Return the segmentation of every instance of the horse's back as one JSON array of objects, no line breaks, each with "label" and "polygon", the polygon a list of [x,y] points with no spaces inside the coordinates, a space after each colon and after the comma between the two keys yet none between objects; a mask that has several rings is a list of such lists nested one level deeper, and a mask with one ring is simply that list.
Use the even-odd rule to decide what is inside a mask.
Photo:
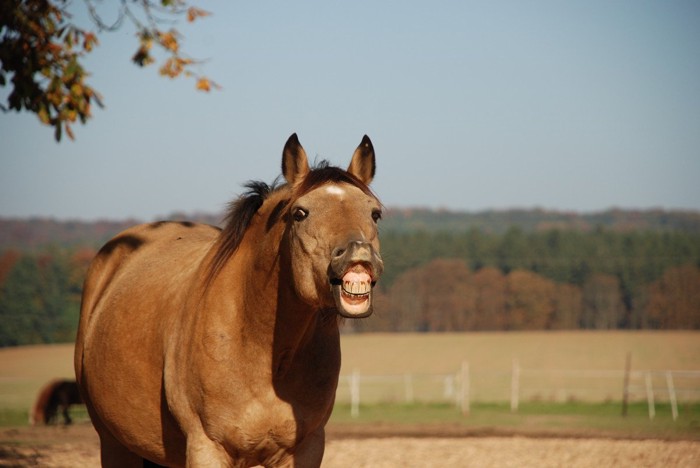
[{"label": "horse's back", "polygon": [[200,259],[219,233],[218,229],[208,225],[182,222],[156,222],[158,223],[143,224],[132,227],[120,233],[105,244],[99,251],[93,260],[86,277],[81,314],[89,311],[95,304],[90,300],[103,293],[112,281],[115,275],[129,266],[144,260],[159,260],[161,264],[168,262],[182,263],[197,259],[191,256],[199,253]]},{"label": "horse's back", "polygon": [[[121,440],[120,430],[135,426],[161,428],[167,416],[162,397],[164,343],[175,314],[182,310],[182,304],[194,287],[204,258],[218,236],[218,229],[202,224],[164,222],[139,225],[122,232],[104,245],[91,264],[85,281],[75,356],[76,378],[98,432],[107,430],[124,445],[135,444],[149,450],[162,444],[162,432],[134,435],[138,440]],[[144,419],[154,419],[149,425]]]},{"label": "horse's back", "polygon": [[[129,315],[135,315],[134,319],[145,318],[138,311],[158,303],[162,304],[177,300],[183,289],[189,287],[189,282],[218,234],[218,229],[208,225],[179,222],[158,222],[134,226],[120,233],[103,246],[92,261],[84,283],[78,339],[78,345],[92,333],[102,327],[100,320],[118,316],[122,321]],[[160,305],[160,313],[167,313],[171,310]]]}]

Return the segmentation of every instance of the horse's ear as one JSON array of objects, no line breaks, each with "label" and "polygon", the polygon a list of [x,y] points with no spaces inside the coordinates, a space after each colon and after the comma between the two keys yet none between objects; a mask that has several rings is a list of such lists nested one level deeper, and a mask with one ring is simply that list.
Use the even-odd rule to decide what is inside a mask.
[{"label": "horse's ear", "polygon": [[347,171],[367,185],[369,185],[374,177],[376,169],[375,155],[373,146],[369,138],[366,134],[354,153],[350,164]]},{"label": "horse's ear", "polygon": [[282,166],[282,174],[289,184],[293,185],[304,178],[309,171],[308,159],[306,154],[297,137],[296,132],[289,137],[286,143],[283,151]]}]

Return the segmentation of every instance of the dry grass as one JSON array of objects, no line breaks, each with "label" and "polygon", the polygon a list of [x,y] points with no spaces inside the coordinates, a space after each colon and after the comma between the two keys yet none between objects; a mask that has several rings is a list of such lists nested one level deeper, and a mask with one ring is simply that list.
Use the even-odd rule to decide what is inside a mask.
[{"label": "dry grass", "polygon": [[[534,430],[560,435],[581,430],[581,417],[565,405],[549,405],[547,414],[529,414],[536,404],[525,405],[518,414],[511,414],[506,403],[498,407],[476,404],[470,417],[464,418],[450,406],[388,406],[402,413],[392,418],[386,412],[371,414],[383,408],[362,408],[364,424],[334,415],[324,466],[438,466],[470,464],[481,466],[698,466],[700,446],[697,441],[697,412],[690,414],[683,408],[678,422],[672,423],[666,407],[645,433],[638,433],[645,418],[645,405],[636,405],[629,423],[632,427],[615,432],[608,416],[595,414],[595,405],[585,408],[590,425],[575,438],[463,437],[487,434],[495,428],[507,435],[531,435]],[[632,352],[633,370],[700,369],[700,332],[570,332],[538,333],[477,333],[430,335],[350,335],[342,337],[344,375],[357,368],[365,374],[450,373],[457,371],[464,359],[470,362],[475,387],[478,374],[509,373],[515,356],[524,369],[622,370],[627,352]],[[0,466],[94,466],[98,459],[98,439],[88,422],[70,427],[22,428],[14,427],[0,430]],[[54,377],[72,377],[73,344],[0,349],[0,420],[2,411],[29,408],[40,386]],[[418,438],[386,438],[398,428],[397,424],[422,431]],[[624,437],[686,439],[681,441],[630,440],[602,440],[601,435],[618,432]],[[365,439],[382,427],[389,431],[378,439]],[[438,440],[439,435],[458,429],[461,435]],[[341,435],[341,429],[361,436]],[[434,432],[432,440],[425,438],[426,431]],[[341,405],[341,410],[348,414],[350,407]],[[576,438],[594,434],[595,439]]]},{"label": "dry grass", "polygon": [[[456,373],[464,360],[468,361],[472,375],[473,398],[479,399],[480,395],[495,395],[500,399],[508,398],[509,375],[514,357],[524,369],[623,370],[627,352],[632,353],[632,367],[636,370],[675,370],[700,369],[700,332],[542,332],[431,334],[386,334],[346,335],[342,336],[343,363],[341,375],[349,375],[356,368],[366,375],[421,373]],[[0,409],[28,409],[40,387],[53,377],[73,378],[73,344],[62,344],[0,349]],[[621,386],[619,382],[614,382],[613,397],[618,400]],[[484,378],[480,389],[478,379],[479,375]]]},{"label": "dry grass", "polygon": [[[584,400],[593,401],[620,400],[622,396],[622,377],[627,353],[632,353],[632,371],[700,370],[700,332],[682,332],[564,331],[560,332],[491,332],[448,334],[393,334],[347,335],[342,337],[343,361],[341,375],[349,376],[356,369],[364,375],[439,374],[458,374],[463,361],[468,361],[471,381],[471,400],[476,401],[507,401],[510,397],[511,370],[515,358],[522,370],[520,398],[550,401]],[[391,384],[387,383],[362,385],[363,401],[402,401],[405,392],[403,383],[398,381]],[[444,393],[445,382],[422,380],[417,376],[414,381],[416,399],[433,400]],[[609,377],[581,378],[551,374],[557,370],[592,371],[614,371]],[[645,398],[641,377],[638,373],[632,382],[635,398]],[[349,394],[347,382],[341,381],[338,394],[339,401],[347,401]],[[678,382],[679,385],[695,386],[700,400],[700,381],[696,378],[694,382]],[[656,375],[654,387],[665,388],[663,376]],[[527,370],[539,370],[548,372],[535,374]]]},{"label": "dry grass", "polygon": [[513,358],[517,358],[522,368],[541,369],[620,370],[624,368],[626,353],[632,352],[632,367],[637,370],[677,370],[700,369],[700,332],[674,331],[670,332],[626,331],[564,331],[560,332],[497,332],[426,334],[390,334],[346,335],[342,337],[343,365],[341,373],[348,374],[355,368],[369,374],[434,373],[450,373],[459,369],[462,361],[467,360],[474,371],[510,371]]},{"label": "dry grass", "polygon": [[74,344],[60,344],[58,345],[42,345],[0,349],[0,409],[29,409],[41,387],[50,380],[56,378],[74,378],[73,361]]}]

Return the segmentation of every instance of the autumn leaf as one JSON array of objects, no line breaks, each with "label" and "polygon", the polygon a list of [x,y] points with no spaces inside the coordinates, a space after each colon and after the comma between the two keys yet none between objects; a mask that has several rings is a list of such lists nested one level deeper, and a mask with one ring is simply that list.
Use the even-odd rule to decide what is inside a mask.
[{"label": "autumn leaf", "polygon": [[74,135],[72,129],[70,125],[66,123],[65,126],[66,133],[70,139],[70,140],[74,141],[75,140]]},{"label": "autumn leaf", "polygon": [[188,22],[192,22],[194,21],[199,17],[204,17],[210,15],[210,13],[204,10],[194,7],[190,7],[187,11],[187,18]]},{"label": "autumn leaf", "polygon": [[[10,2],[13,6],[0,7],[0,56],[0,87],[11,85],[12,89],[0,102],[0,110],[24,110],[34,113],[42,124],[54,128],[54,138],[59,142],[64,135],[74,139],[74,122],[86,123],[91,117],[91,105],[94,101],[99,107],[103,107],[101,96],[85,82],[90,76],[83,67],[83,59],[99,45],[97,34],[74,24],[62,10],[63,0],[25,0]],[[166,53],[160,70],[161,74],[172,78],[183,76],[196,78],[196,89],[205,91],[220,87],[190,70],[198,62],[181,54],[180,33],[174,28],[165,31],[159,30],[160,18],[152,14],[151,7],[158,7],[159,13],[184,18],[189,22],[211,14],[199,8],[189,7],[186,0],[164,0],[137,2],[127,2],[123,0],[120,7],[125,18],[130,19],[136,29],[138,48],[131,60],[142,67],[157,61],[155,55]],[[113,24],[104,24],[97,14],[91,17],[99,32],[119,30],[121,20]],[[147,21],[141,22],[132,10],[131,3],[143,8]]]},{"label": "autumn leaf", "polygon": [[142,67],[154,62],[154,59],[150,55],[149,50],[146,46],[142,45],[137,51],[132,58],[133,62]]},{"label": "autumn leaf", "polygon": [[179,44],[176,36],[177,34],[176,30],[172,30],[165,33],[158,33],[158,39],[160,43],[165,49],[169,50],[174,53],[177,53],[179,49]]},{"label": "autumn leaf", "polygon": [[91,33],[86,33],[84,37],[83,44],[83,49],[88,52],[91,52],[93,49],[93,47],[99,44],[98,40],[95,34]]},{"label": "autumn leaf", "polygon": [[196,89],[199,90],[203,91],[208,92],[211,90],[211,84],[209,80],[205,78],[199,78],[196,85]]}]

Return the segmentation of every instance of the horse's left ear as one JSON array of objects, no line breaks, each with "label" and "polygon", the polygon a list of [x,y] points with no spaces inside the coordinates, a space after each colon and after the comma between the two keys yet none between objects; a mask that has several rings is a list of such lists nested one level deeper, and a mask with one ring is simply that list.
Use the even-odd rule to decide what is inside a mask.
[{"label": "horse's left ear", "polygon": [[376,169],[375,155],[372,143],[368,136],[364,135],[363,139],[353,154],[352,159],[347,171],[367,185],[373,180]]},{"label": "horse's left ear", "polygon": [[286,143],[283,151],[282,168],[282,174],[289,184],[293,185],[304,178],[309,171],[308,159],[306,154],[297,137],[296,132],[289,137]]}]

